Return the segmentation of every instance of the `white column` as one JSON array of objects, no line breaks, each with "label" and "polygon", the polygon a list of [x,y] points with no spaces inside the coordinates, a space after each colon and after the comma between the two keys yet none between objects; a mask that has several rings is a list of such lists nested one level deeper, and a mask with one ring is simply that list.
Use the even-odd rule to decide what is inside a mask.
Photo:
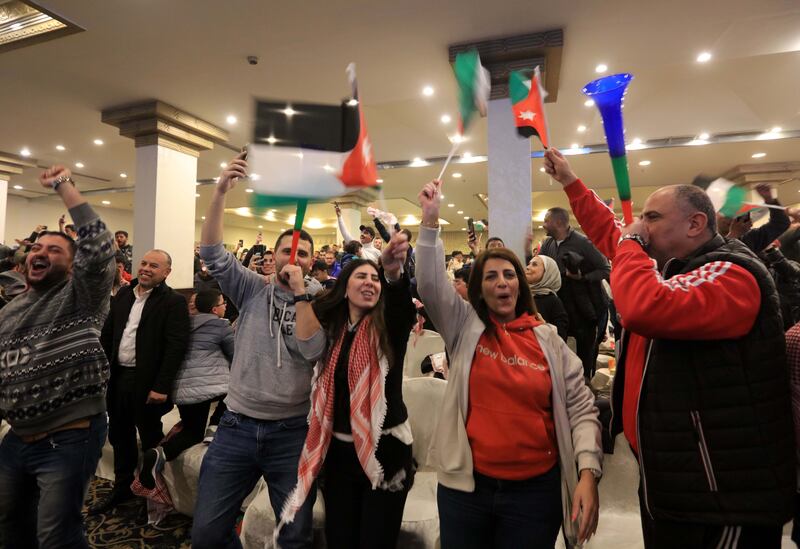
[{"label": "white column", "polygon": [[525,237],[531,225],[531,175],[530,140],[519,138],[516,132],[509,98],[489,101],[488,111],[488,185],[489,207],[489,237],[497,236],[501,238],[509,249],[515,252],[524,264],[525,258]]},{"label": "white column", "polygon": [[136,148],[136,178],[134,194],[134,256],[133,269],[135,277],[139,260],[149,249],[162,249],[169,253],[173,259],[172,272],[166,282],[175,289],[191,288],[193,284],[193,268],[197,166],[197,157],[162,145],[152,144]]},{"label": "white column", "polygon": [[[360,233],[359,228],[361,224],[361,211],[355,204],[340,204],[341,216],[347,230],[354,239],[358,240],[359,235]],[[344,238],[340,231],[337,222],[336,237],[336,242],[340,247]]]},{"label": "white column", "polygon": [[7,206],[8,180],[0,177],[0,244],[5,243],[5,239],[7,215],[6,216]]}]

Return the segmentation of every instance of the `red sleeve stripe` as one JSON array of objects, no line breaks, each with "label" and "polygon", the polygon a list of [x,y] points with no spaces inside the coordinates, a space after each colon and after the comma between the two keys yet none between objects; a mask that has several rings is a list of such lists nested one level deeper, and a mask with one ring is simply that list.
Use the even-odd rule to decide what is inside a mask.
[{"label": "red sleeve stripe", "polygon": [[696,287],[707,282],[713,282],[719,277],[725,274],[731,266],[731,262],[725,261],[717,261],[706,264],[695,270],[685,274],[677,275],[667,280],[663,280],[659,272],[658,277],[661,283],[669,289],[673,291],[680,290],[688,292],[691,287]]}]

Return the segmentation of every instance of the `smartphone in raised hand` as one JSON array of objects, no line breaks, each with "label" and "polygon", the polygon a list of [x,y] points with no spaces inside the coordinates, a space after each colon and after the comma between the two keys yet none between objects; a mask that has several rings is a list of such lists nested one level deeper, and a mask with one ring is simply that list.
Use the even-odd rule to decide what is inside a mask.
[{"label": "smartphone in raised hand", "polygon": [[468,239],[471,241],[475,239],[476,237],[475,230],[474,221],[471,217],[467,219],[468,235]]}]

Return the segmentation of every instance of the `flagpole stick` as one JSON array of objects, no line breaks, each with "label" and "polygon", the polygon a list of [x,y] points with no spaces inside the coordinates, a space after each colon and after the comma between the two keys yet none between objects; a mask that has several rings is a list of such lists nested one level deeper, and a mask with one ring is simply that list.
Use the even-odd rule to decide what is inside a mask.
[{"label": "flagpole stick", "polygon": [[452,146],[448,156],[437,178],[437,179],[441,181],[448,166],[460,144],[460,141],[455,141]]},{"label": "flagpole stick", "polygon": [[786,208],[785,206],[775,205],[763,203],[759,204],[760,203],[744,202],[741,204],[762,207],[781,210],[785,210]]},{"label": "flagpole stick", "polygon": [[289,264],[295,264],[296,254],[297,248],[299,243],[300,233],[302,226],[308,203],[308,199],[299,199],[297,207],[293,231]]}]

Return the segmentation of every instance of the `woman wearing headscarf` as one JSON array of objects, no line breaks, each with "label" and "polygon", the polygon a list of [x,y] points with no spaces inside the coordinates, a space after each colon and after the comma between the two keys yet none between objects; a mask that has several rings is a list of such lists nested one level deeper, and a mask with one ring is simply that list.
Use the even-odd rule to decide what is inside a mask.
[{"label": "woman wearing headscarf", "polygon": [[548,256],[537,255],[532,258],[525,270],[526,280],[528,284],[538,312],[546,322],[555,326],[561,338],[566,342],[569,317],[557,294],[561,286],[561,277],[556,261]]}]

